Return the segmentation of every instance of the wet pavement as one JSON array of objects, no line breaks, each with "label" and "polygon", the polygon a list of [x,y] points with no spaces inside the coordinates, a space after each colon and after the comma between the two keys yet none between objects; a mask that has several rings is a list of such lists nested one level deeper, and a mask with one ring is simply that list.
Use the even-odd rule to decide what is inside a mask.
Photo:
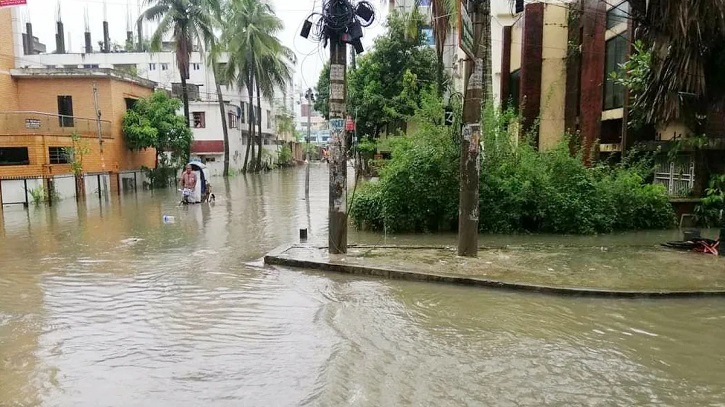
[{"label": "wet pavement", "polygon": [[575,246],[534,244],[480,249],[477,259],[457,256],[455,247],[363,245],[351,245],[345,255],[330,255],[326,247],[299,244],[280,248],[265,257],[266,263],[370,275],[382,275],[386,277],[425,281],[433,281],[507,288],[562,288],[561,293],[589,293],[606,292],[625,295],[637,293],[665,295],[702,294],[719,294],[725,297],[725,258],[697,253],[672,250],[652,245],[628,245],[590,247],[582,245]]},{"label": "wet pavement", "polygon": [[[722,299],[632,300],[554,297],[262,266],[261,257],[278,246],[297,242],[299,227],[310,227],[310,244],[326,244],[327,167],[313,167],[310,202],[304,201],[304,170],[294,169],[222,181],[213,178],[217,204],[177,207],[178,197],[170,191],[146,192],[83,205],[62,201],[53,207],[3,208],[0,236],[0,406],[334,406],[463,405],[530,406],[553,405],[621,406],[625,405],[716,406],[725,404],[725,303]],[[579,238],[532,236],[482,236],[484,245],[580,245],[588,247],[649,244],[678,238],[676,231]],[[455,245],[455,235],[388,236],[350,231],[350,242],[365,244]],[[174,216],[174,223],[163,223],[163,215]]]}]

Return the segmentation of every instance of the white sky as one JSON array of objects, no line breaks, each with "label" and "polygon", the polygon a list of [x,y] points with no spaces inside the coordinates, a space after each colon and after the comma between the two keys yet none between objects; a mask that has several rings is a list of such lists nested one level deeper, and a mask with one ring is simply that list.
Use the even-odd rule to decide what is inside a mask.
[{"label": "white sky", "polygon": [[[70,52],[81,52],[83,45],[83,35],[85,27],[84,18],[85,9],[88,8],[93,43],[96,50],[98,41],[102,40],[102,23],[104,15],[104,3],[106,6],[111,40],[121,44],[125,43],[127,24],[127,10],[130,5],[132,21],[138,17],[138,1],[143,9],[144,0],[72,0],[27,0],[28,6],[17,7],[24,23],[28,17],[33,25],[33,33],[42,43],[46,44],[48,52],[55,50],[55,19],[56,7],[59,1],[61,8],[61,15],[66,33],[66,50],[69,46],[68,37],[70,32]],[[296,69],[295,83],[305,88],[315,86],[324,61],[329,58],[329,47],[323,50],[317,43],[302,38],[299,34],[303,21],[313,10],[320,11],[322,0],[270,0],[276,13],[285,24],[285,29],[280,36],[283,43],[295,51],[298,57]],[[372,27],[365,29],[364,46],[366,50],[371,48],[374,38],[384,31],[382,25],[386,11],[382,1],[370,1],[377,6],[376,20]],[[145,36],[151,35],[146,31]]]}]

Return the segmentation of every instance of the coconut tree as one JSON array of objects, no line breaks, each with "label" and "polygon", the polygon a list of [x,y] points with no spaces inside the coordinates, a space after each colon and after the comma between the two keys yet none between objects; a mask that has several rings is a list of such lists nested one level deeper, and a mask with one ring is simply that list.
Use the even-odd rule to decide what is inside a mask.
[{"label": "coconut tree", "polygon": [[[254,120],[253,95],[254,84],[253,79],[253,71],[251,65],[253,55],[249,51],[239,47],[240,45],[230,41],[229,35],[234,31],[228,30],[225,25],[225,30],[222,35],[222,40],[227,41],[228,59],[225,69],[220,72],[222,78],[229,83],[234,83],[240,92],[240,99],[246,99],[242,94],[243,89],[246,89],[247,93],[246,97],[248,109],[246,113],[248,128],[248,136],[242,172],[246,172],[254,169],[254,162],[249,158],[254,156],[254,150],[253,143],[255,132]],[[228,22],[232,20],[224,20]]]},{"label": "coconut tree", "polygon": [[[444,62],[445,44],[448,37],[456,27],[457,17],[457,7],[461,0],[430,0],[431,12],[431,26],[433,30],[437,60],[437,89],[438,93],[442,98],[445,88],[445,82],[444,74],[445,66]],[[404,17],[406,21],[406,35],[413,36],[419,35],[419,31],[424,18],[420,10],[421,4],[421,0],[415,0],[412,10],[408,15]]]},{"label": "coconut tree", "polygon": [[[287,84],[292,80],[292,71],[289,64],[296,62],[296,57],[293,51],[287,47],[282,45],[279,41],[271,41],[264,50],[264,54],[261,54],[257,60],[255,77],[257,90],[257,103],[258,111],[261,116],[261,97],[263,96],[269,100],[273,100],[276,89],[284,89]],[[258,121],[259,142],[257,156],[257,165],[261,167],[262,153],[262,131],[261,120]]]},{"label": "coconut tree", "polygon": [[157,22],[158,26],[151,38],[151,49],[157,51],[161,50],[162,40],[170,34],[174,42],[177,66],[181,77],[182,97],[187,126],[190,118],[187,82],[189,75],[190,58],[194,45],[209,44],[213,43],[215,37],[213,32],[215,17],[219,14],[220,6],[219,0],[147,0],[148,7],[139,18],[139,22],[145,20]]},{"label": "coconut tree", "polygon": [[221,119],[224,144],[224,153],[223,176],[226,177],[229,175],[229,154],[229,135],[225,107],[221,86],[221,81],[223,81],[224,72],[220,67],[219,58],[224,49],[224,45],[217,43],[211,46],[207,58],[208,64],[212,69]]},{"label": "coconut tree", "polygon": [[637,95],[637,105],[642,107],[645,121],[652,123],[666,123],[676,119],[688,121],[697,116],[701,116],[725,103],[725,80],[722,73],[725,68],[725,2],[719,0],[631,0],[631,13],[637,27],[637,35],[649,49],[651,53],[650,65],[642,92]]},{"label": "coconut tree", "polygon": [[[261,97],[272,98],[275,87],[285,85],[291,78],[291,71],[287,61],[294,62],[294,55],[291,50],[283,46],[276,35],[283,29],[283,23],[274,13],[270,6],[257,0],[231,0],[228,5],[222,37],[227,46],[229,54],[226,76],[235,79],[238,84],[242,84],[246,87],[250,106],[250,113],[254,112],[253,105],[255,87],[257,91],[257,112],[250,114],[250,143],[247,147],[248,154],[254,132],[253,125],[257,121],[257,157],[251,165],[253,171],[261,169],[262,140],[261,111]],[[245,168],[249,158],[245,157]]]}]

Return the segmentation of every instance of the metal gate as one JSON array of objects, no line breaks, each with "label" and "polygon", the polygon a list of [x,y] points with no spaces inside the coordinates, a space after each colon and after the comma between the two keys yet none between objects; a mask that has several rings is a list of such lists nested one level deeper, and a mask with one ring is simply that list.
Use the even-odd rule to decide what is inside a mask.
[{"label": "metal gate", "polygon": [[678,156],[674,161],[670,161],[667,157],[658,158],[656,162],[654,178],[654,184],[660,184],[665,186],[670,196],[679,197],[683,197],[688,196],[694,187],[695,175],[695,163],[693,157],[688,156]]}]

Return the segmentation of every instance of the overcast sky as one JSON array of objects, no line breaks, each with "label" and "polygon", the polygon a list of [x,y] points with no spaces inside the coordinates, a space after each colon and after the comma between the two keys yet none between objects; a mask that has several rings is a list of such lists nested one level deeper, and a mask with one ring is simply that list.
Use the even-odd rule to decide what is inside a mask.
[{"label": "overcast sky", "polygon": [[[66,42],[70,33],[70,51],[81,52],[83,47],[84,17],[85,8],[88,9],[94,48],[102,38],[102,23],[104,16],[104,3],[106,6],[111,40],[121,44],[125,43],[127,25],[127,11],[130,5],[132,21],[137,18],[139,9],[137,0],[59,0],[61,7],[61,15],[66,33]],[[325,59],[329,59],[329,47],[323,50],[318,44],[300,37],[301,24],[313,10],[321,11],[321,0],[270,0],[276,12],[285,25],[285,29],[280,35],[282,42],[296,52],[298,59],[295,83],[305,88],[315,85]],[[28,6],[17,7],[24,22],[27,17],[33,25],[33,33],[39,40],[47,45],[47,51],[52,52],[55,48],[55,19],[57,0],[27,0]],[[371,1],[378,9],[376,20],[372,27],[366,29],[363,43],[366,49],[370,48],[374,38],[384,31],[382,25],[385,11],[382,2]],[[142,8],[145,0],[139,0]]]}]

